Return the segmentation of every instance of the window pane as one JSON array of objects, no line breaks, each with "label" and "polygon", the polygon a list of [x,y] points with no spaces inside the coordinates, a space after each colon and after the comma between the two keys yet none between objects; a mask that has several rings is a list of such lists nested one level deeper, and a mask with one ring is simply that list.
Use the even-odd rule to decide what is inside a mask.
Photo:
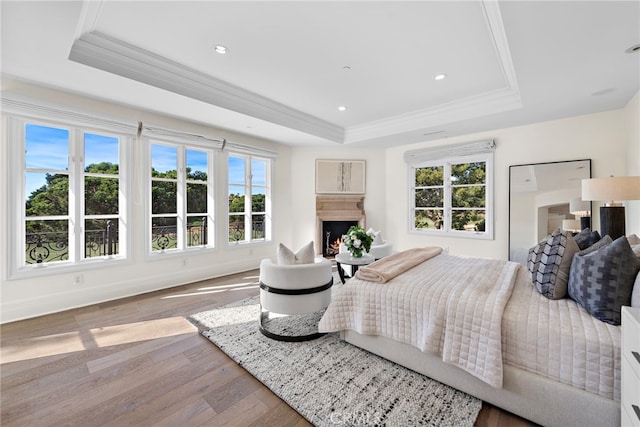
[{"label": "window pane", "polygon": [[152,233],[152,250],[154,251],[178,248],[177,247],[177,236],[176,229],[177,219],[174,217],[159,217],[153,218]]},{"label": "window pane", "polygon": [[244,187],[230,186],[229,189],[229,212],[244,212],[245,208],[244,205],[245,201],[244,192]]},{"label": "window pane", "polygon": [[115,178],[107,178],[85,177],[85,215],[92,215],[119,214],[119,203],[118,205],[119,196],[118,192],[119,188],[119,179]]},{"label": "window pane", "polygon": [[415,218],[414,227],[417,229],[443,229],[444,225],[444,214],[443,210],[439,209],[430,209],[426,210],[415,210]]},{"label": "window pane", "polygon": [[444,203],[443,188],[433,188],[429,189],[415,189],[415,207],[444,207]]},{"label": "window pane", "polygon": [[229,215],[229,242],[245,241],[245,232],[244,215]]},{"label": "window pane", "polygon": [[207,220],[206,216],[199,217],[188,217],[187,222],[187,246],[190,247],[195,246],[206,245],[207,241]]},{"label": "window pane", "polygon": [[112,174],[118,174],[119,156],[119,138],[85,133],[84,138],[84,144],[85,172]]},{"label": "window pane", "polygon": [[109,255],[117,255],[119,252],[119,244],[118,221],[117,217],[112,219],[89,219],[85,220],[85,258],[97,257]]},{"label": "window pane", "polygon": [[228,160],[229,180],[229,184],[240,184],[244,185],[246,176],[245,169],[245,159],[240,157],[236,157],[230,156]]},{"label": "window pane", "polygon": [[68,170],[69,146],[69,131],[65,129],[61,129],[31,124],[27,124],[25,128],[25,164],[27,168],[37,168],[53,170]]},{"label": "window pane", "polygon": [[187,179],[192,180],[207,181],[207,176],[208,164],[207,153],[202,151],[190,150],[186,150],[186,163]]},{"label": "window pane", "polygon": [[452,184],[484,184],[486,181],[486,162],[473,162],[475,163],[452,164],[451,167],[451,180]]},{"label": "window pane", "polygon": [[27,172],[25,174],[28,198],[26,199],[25,212],[27,217],[40,216],[45,216],[68,215],[69,191],[69,177],[65,174],[59,174],[37,173]]},{"label": "window pane", "polygon": [[467,207],[478,208],[485,207],[486,203],[486,186],[470,186],[466,187],[452,187],[452,207]]},{"label": "window pane", "polygon": [[256,215],[252,215],[252,240],[261,239],[265,239],[265,215],[261,214]]},{"label": "window pane", "polygon": [[69,259],[68,252],[69,241],[68,226],[69,222],[66,220],[50,220],[42,221],[39,220],[35,221],[26,221],[25,238],[25,264],[31,264],[64,261]]},{"label": "window pane", "polygon": [[252,159],[251,174],[252,175],[251,179],[253,185],[266,186],[267,179],[266,174],[266,160],[260,160]]},{"label": "window pane", "polygon": [[485,231],[485,210],[467,210],[463,211],[459,210],[452,210],[452,229],[463,231]]},{"label": "window pane", "polygon": [[152,213],[155,214],[176,213],[177,209],[177,200],[176,196],[177,192],[177,183],[173,182],[152,181]]},{"label": "window pane", "polygon": [[260,191],[256,189],[252,190],[254,191],[252,195],[252,212],[265,212],[265,196],[263,191],[262,194],[257,191]]},{"label": "window pane", "polygon": [[197,184],[191,183],[187,185],[187,213],[207,213],[207,184]]},{"label": "window pane", "polygon": [[152,144],[151,148],[152,154],[151,165],[152,169],[151,171],[152,177],[172,178],[177,179],[177,148],[161,145]]},{"label": "window pane", "polygon": [[436,167],[415,168],[415,187],[432,186],[440,186],[444,185],[444,166],[434,166]]}]

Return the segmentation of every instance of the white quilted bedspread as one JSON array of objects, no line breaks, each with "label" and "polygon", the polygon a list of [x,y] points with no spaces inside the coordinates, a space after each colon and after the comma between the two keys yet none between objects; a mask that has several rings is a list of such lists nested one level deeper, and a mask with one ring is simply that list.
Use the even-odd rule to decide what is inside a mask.
[{"label": "white quilted bedspread", "polygon": [[319,332],[333,332],[350,329],[362,334],[381,335],[442,356],[443,361],[456,365],[495,387],[502,387],[502,354],[501,325],[503,311],[510,297],[519,264],[500,260],[456,257],[443,253],[409,270],[386,283],[376,283],[352,279],[337,293],[320,322]]},{"label": "white quilted bedspread", "polygon": [[504,311],[502,326],[503,360],[505,364],[517,367],[609,399],[620,400],[621,328],[597,320],[571,299],[550,300],[539,294],[529,280],[526,269],[522,268],[518,273],[512,296]]}]

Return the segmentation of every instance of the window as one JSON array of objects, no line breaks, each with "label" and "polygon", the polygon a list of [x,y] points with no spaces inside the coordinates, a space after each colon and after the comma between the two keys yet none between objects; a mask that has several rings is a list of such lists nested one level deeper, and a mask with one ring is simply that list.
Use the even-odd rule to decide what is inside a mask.
[{"label": "window", "polygon": [[164,142],[151,142],[151,149],[150,190],[151,209],[150,246],[152,252],[176,251],[196,247],[211,247],[213,229],[213,190],[211,169],[213,154],[212,150],[196,146]]},{"label": "window", "polygon": [[271,240],[270,189],[270,160],[256,157],[233,154],[229,154],[228,161],[228,242],[238,244],[259,241]]},{"label": "window", "polygon": [[19,269],[30,268],[47,265],[67,265],[80,263],[90,259],[107,259],[125,256],[122,233],[125,193],[122,185],[121,154],[124,137],[106,132],[97,132],[77,127],[56,125],[28,120],[13,119],[10,140],[21,140],[22,153],[16,150],[12,156],[23,178],[19,193],[21,211],[16,220],[21,224],[15,229],[20,230],[17,264]]},{"label": "window", "polygon": [[[493,172],[493,153],[470,154],[458,157],[448,157],[442,152],[437,155],[429,156],[429,150],[425,150],[418,155],[414,152],[404,156],[410,161],[410,230],[423,233],[464,237],[485,238],[493,238],[492,214]],[[428,160],[428,157],[441,157],[434,160]],[[451,152],[458,151],[453,146]]]}]

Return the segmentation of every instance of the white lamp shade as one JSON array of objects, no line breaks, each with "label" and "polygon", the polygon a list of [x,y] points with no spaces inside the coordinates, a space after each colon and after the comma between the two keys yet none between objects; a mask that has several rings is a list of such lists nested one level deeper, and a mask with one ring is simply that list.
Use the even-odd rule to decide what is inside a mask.
[{"label": "white lamp shade", "polygon": [[578,232],[582,229],[581,228],[580,221],[575,219],[565,219],[563,220],[562,221],[562,229],[567,231]]},{"label": "white lamp shade", "polygon": [[614,177],[587,179],[582,179],[582,200],[593,201],[605,201],[628,200],[640,200],[640,176],[628,176],[624,177]]},{"label": "white lamp shade", "polygon": [[574,198],[570,200],[570,213],[574,215],[583,216],[590,216],[591,206],[590,202],[579,198]]}]

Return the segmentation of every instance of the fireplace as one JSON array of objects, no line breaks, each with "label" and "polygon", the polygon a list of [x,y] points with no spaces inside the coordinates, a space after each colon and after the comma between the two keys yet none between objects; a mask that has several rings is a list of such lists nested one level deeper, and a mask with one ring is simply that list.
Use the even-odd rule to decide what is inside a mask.
[{"label": "fireplace", "polygon": [[346,234],[346,233],[351,226],[357,226],[359,221],[322,221],[322,236],[323,240],[322,245],[322,255],[325,257],[332,257],[339,253],[339,246],[342,241],[342,235]]},{"label": "fireplace", "polygon": [[[344,195],[316,196],[316,232],[315,247],[316,253],[324,256],[331,257],[338,253],[338,245],[335,241],[345,234],[350,226],[357,225],[365,228],[364,196]],[[328,237],[326,233],[330,233]]]}]

